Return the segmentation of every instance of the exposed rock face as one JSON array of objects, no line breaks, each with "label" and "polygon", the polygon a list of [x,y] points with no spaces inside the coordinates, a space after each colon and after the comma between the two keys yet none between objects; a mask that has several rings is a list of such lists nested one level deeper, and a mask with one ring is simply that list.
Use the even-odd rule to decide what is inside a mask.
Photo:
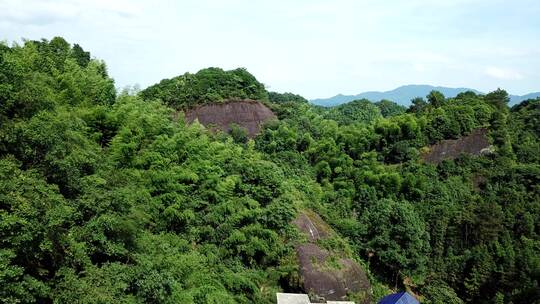
[{"label": "exposed rock face", "polygon": [[429,151],[422,155],[422,159],[427,163],[438,164],[444,160],[457,158],[462,153],[466,153],[474,155],[479,155],[491,153],[491,148],[487,136],[487,130],[482,128],[473,131],[470,135],[461,137],[461,138],[453,140],[444,140],[436,144],[429,147]]},{"label": "exposed rock face", "polygon": [[307,236],[310,242],[316,242],[317,240],[327,238],[331,229],[316,213],[307,211],[303,211],[305,212],[300,213],[294,221],[295,226]]},{"label": "exposed rock face", "polygon": [[330,237],[333,232],[331,228],[315,213],[309,210],[301,213],[293,222],[299,230],[307,236],[308,242],[297,246],[296,250],[300,266],[300,272],[302,279],[305,292],[315,294],[318,298],[315,300],[342,300],[346,299],[348,293],[364,293],[364,303],[370,303],[371,286],[366,274],[357,262],[338,253],[321,248],[316,242],[323,239]]},{"label": "exposed rock face", "polygon": [[259,133],[261,125],[265,122],[277,118],[271,110],[260,102],[252,100],[231,100],[223,103],[202,105],[185,111],[185,116],[186,122],[191,123],[197,119],[203,125],[210,128],[214,127],[223,131],[229,132],[231,124],[236,124],[246,129],[249,137],[251,138],[255,136]]},{"label": "exposed rock face", "polygon": [[303,280],[304,289],[308,292],[313,292],[318,296],[328,300],[344,300],[348,293],[355,293],[361,291],[369,292],[370,288],[369,281],[365,273],[358,264],[354,260],[347,258],[339,258],[333,259],[333,254],[327,250],[321,248],[317,245],[312,243],[308,243],[297,246],[297,252],[301,267],[301,273]]}]

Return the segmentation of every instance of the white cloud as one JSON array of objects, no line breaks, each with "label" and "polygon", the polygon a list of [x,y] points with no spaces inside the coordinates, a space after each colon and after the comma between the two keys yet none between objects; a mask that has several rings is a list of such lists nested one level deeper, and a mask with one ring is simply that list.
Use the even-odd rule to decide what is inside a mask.
[{"label": "white cloud", "polygon": [[426,65],[421,63],[417,63],[413,64],[413,70],[419,72],[425,72],[427,69]]},{"label": "white cloud", "polygon": [[485,69],[485,74],[489,76],[497,79],[506,80],[519,80],[524,78],[523,74],[517,71],[511,69],[507,69],[496,67],[489,67]]},{"label": "white cloud", "polygon": [[41,26],[61,22],[69,22],[73,23],[82,18],[94,18],[103,17],[103,15],[113,15],[126,18],[133,17],[141,14],[140,6],[125,0],[117,1],[111,1],[97,0],[93,1],[73,0],[60,1],[42,0],[29,0],[25,1],[3,0],[0,3],[0,18],[5,22],[9,22],[21,26],[36,25]]}]

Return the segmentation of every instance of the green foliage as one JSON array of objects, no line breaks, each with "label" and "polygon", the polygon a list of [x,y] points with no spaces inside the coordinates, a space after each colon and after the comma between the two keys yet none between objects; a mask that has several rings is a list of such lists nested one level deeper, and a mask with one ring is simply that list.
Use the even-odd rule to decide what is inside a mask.
[{"label": "green foliage", "polygon": [[[539,300],[540,296],[534,291],[538,285],[537,259],[531,256],[538,241],[538,229],[539,207],[538,170],[538,104],[535,100],[527,101],[509,111],[504,102],[505,92],[498,91],[484,96],[468,92],[448,100],[436,92],[429,94],[427,103],[419,97],[405,113],[391,115],[363,124],[342,124],[353,120],[355,112],[317,108],[293,108],[276,124],[267,127],[257,139],[256,147],[277,162],[292,159],[294,154],[310,163],[313,169],[307,175],[316,180],[323,190],[319,200],[312,203],[341,234],[349,239],[358,256],[366,260],[379,282],[373,282],[379,291],[382,283],[418,289],[428,303],[522,303],[525,298]],[[474,158],[464,156],[453,161],[444,161],[437,167],[418,162],[418,151],[430,144],[445,139],[458,138],[480,127],[487,128],[498,153],[486,157]],[[297,145],[302,138],[309,138],[308,144]],[[341,121],[337,126],[326,118]]]},{"label": "green foliage", "polygon": [[[277,291],[301,288],[293,245],[300,239],[291,223],[300,209],[315,209],[337,233],[320,244],[358,260],[368,267],[375,299],[389,292],[388,286],[413,289],[428,303],[527,303],[540,301],[540,175],[539,140],[540,100],[529,100],[509,110],[507,93],[501,89],[483,96],[468,91],[448,100],[438,92],[414,100],[408,111],[389,101],[357,101],[330,109],[313,107],[297,94],[267,93],[263,85],[244,69],[228,71],[211,68],[169,79],[142,91],[138,96],[127,91],[117,96],[104,64],[76,45],[59,38],[0,46],[0,303],[119,303],[273,303]],[[244,129],[234,128],[232,134],[212,134],[197,125],[187,126],[181,117],[173,120],[173,110],[208,102],[218,102],[232,98],[251,98],[266,101],[281,120],[267,124],[259,136],[248,142]],[[488,130],[495,153],[477,157],[465,155],[433,166],[419,160],[420,151],[436,141],[467,135],[479,127]]]},{"label": "green foliage", "polygon": [[187,73],[177,77],[163,80],[159,83],[149,87],[140,92],[140,96],[146,100],[159,99],[170,106],[178,109],[192,107],[196,105],[214,102],[219,102],[230,99],[241,99],[268,100],[268,94],[265,89],[263,84],[257,81],[255,77],[246,70],[242,68],[226,71],[219,68],[208,68],[199,71],[194,74]]},{"label": "green foliage", "polygon": [[370,124],[371,123],[382,117],[381,113],[381,109],[369,101],[367,100],[355,100],[326,110],[325,118],[334,120],[338,122],[339,124],[346,125],[358,123]]},{"label": "green foliage", "polygon": [[80,45],[76,44],[74,44],[71,55],[81,67],[86,67],[89,63],[91,58],[90,57],[90,53],[83,50],[83,49]]},{"label": "green foliage", "polygon": [[527,163],[540,163],[540,152],[540,142],[537,140],[540,133],[540,98],[533,100],[527,100],[518,105],[514,106],[511,110],[508,130],[514,140],[512,142],[512,149],[520,162]]},{"label": "green foliage", "polygon": [[248,133],[246,129],[236,124],[231,124],[230,128],[230,132],[229,132],[231,136],[236,143],[247,143],[248,139]]},{"label": "green foliage", "polygon": [[[188,127],[182,121],[173,122],[171,109],[156,101],[144,101],[126,92],[117,97],[102,63],[93,59],[79,47],[72,48],[62,38],[3,48],[0,72],[3,82],[1,93],[0,158],[0,302],[15,303],[51,302],[72,303],[74,298],[81,303],[268,303],[274,297],[258,287],[266,285],[278,291],[280,276],[288,276],[295,269],[279,265],[292,250],[285,242],[290,222],[296,214],[296,207],[304,198],[290,196],[298,191],[291,187],[280,168],[247,145],[240,131],[235,137],[236,141],[220,141],[196,126]],[[245,70],[237,70],[232,73],[239,88],[255,99],[258,88],[243,85],[255,82]],[[215,76],[201,73],[208,83]]]},{"label": "green foliage", "polygon": [[308,103],[308,101],[303,97],[299,95],[287,92],[286,93],[268,92],[268,97],[270,102],[275,103],[281,104],[288,103]]},{"label": "green foliage", "polygon": [[440,285],[434,284],[426,287],[423,291],[423,293],[427,300],[422,303],[431,304],[462,304],[464,303],[452,289],[444,285],[444,283]]},{"label": "green foliage", "polygon": [[509,101],[510,100],[507,92],[499,88],[498,89],[492,92],[488,93],[485,97],[486,102],[492,105],[493,105],[500,110],[505,110],[507,109],[507,105]]},{"label": "green foliage", "polygon": [[411,102],[412,103],[407,112],[417,113],[421,113],[426,107],[427,106],[427,102],[422,98],[420,97],[419,97],[412,99]]},{"label": "green foliage", "polygon": [[[409,276],[414,275],[420,275],[424,273],[427,262],[427,255],[430,251],[429,240],[425,225],[422,220],[409,203],[405,202],[398,202],[388,199],[384,199],[373,202],[364,209],[359,220],[361,228],[358,232],[358,238],[357,242],[361,245],[363,251],[373,255],[372,262],[374,266],[392,274],[398,271],[402,272]],[[382,225],[379,223],[392,223],[388,225]]]},{"label": "green foliage", "polygon": [[406,107],[400,105],[392,101],[386,100],[381,100],[381,101],[374,103],[380,110],[382,116],[385,117],[395,116],[403,113],[407,110]]},{"label": "green foliage", "polygon": [[445,97],[444,96],[441,92],[437,91],[431,91],[426,97],[427,100],[430,106],[435,107],[435,108],[438,107],[442,106],[445,101]]}]

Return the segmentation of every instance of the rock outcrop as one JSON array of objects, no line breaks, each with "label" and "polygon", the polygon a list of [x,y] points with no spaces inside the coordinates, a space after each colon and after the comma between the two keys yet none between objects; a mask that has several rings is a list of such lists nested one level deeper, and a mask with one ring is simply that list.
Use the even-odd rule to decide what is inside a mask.
[{"label": "rock outcrop", "polygon": [[293,223],[307,238],[307,242],[297,245],[296,250],[300,266],[300,273],[304,291],[318,297],[314,300],[346,300],[348,293],[363,294],[364,303],[370,303],[371,287],[366,274],[357,262],[339,252],[329,249],[321,248],[318,242],[328,238],[335,234],[329,225],[322,220],[317,214],[309,210],[305,210],[299,214]]},{"label": "rock outcrop", "polygon": [[260,128],[262,124],[270,120],[277,119],[276,115],[267,107],[260,102],[252,100],[229,100],[222,103],[207,104],[192,108],[185,111],[185,119],[187,123],[191,123],[198,119],[198,122],[211,129],[218,129],[227,132],[230,130],[232,124],[235,124],[247,130],[248,137],[252,138],[260,132]]},{"label": "rock outcrop", "polygon": [[427,163],[438,164],[444,160],[457,158],[460,154],[465,153],[473,155],[481,155],[490,153],[492,149],[488,140],[487,133],[487,129],[481,128],[473,131],[470,135],[464,136],[458,139],[448,140],[443,140],[436,144],[429,147],[422,155],[422,159]]}]

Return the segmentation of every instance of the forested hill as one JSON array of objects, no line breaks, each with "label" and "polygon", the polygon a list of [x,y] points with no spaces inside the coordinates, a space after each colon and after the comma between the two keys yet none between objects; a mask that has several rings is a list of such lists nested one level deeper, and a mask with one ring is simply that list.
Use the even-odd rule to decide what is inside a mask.
[{"label": "forested hill", "polygon": [[[502,89],[481,96],[469,91],[450,98],[435,90],[405,108],[387,100],[376,104],[363,100],[330,109],[313,106],[298,94],[269,92],[245,69],[226,71],[214,67],[162,81],[140,92],[116,91],[104,62],[93,58],[80,46],[59,38],[9,45],[0,43],[0,303],[275,303],[275,292],[309,292],[303,283],[296,248],[308,241],[294,223],[300,214],[315,214],[332,233],[309,244],[332,257],[316,267],[319,271],[340,272],[339,260],[354,261],[370,283],[346,297],[359,303],[373,303],[394,290],[408,290],[424,303],[516,303],[540,302],[540,97],[509,108],[509,95]],[[270,107],[280,120],[271,120],[254,139],[221,132],[211,132],[198,123],[186,124],[177,111],[202,104],[222,103],[236,98],[258,100]],[[486,134],[490,153],[474,156],[465,153],[433,164],[424,162],[421,156],[439,142],[474,134]]]},{"label": "forested hill", "polygon": [[224,71],[219,68],[206,68],[194,74],[187,73],[170,79],[164,79],[157,84],[149,87],[140,92],[140,96],[147,100],[158,99],[164,101],[168,105],[175,108],[182,109],[188,108],[197,105],[211,103],[218,103],[233,98],[260,100],[268,100],[268,94],[265,89],[263,84],[257,81],[255,77],[242,68],[229,71]]},{"label": "forested hill", "polygon": [[[454,97],[460,93],[470,91],[479,94],[483,94],[479,91],[468,88],[454,88],[437,86],[423,85],[405,85],[392,90],[383,92],[375,91],[364,92],[356,95],[345,95],[339,94],[334,97],[314,99],[310,101],[314,104],[327,107],[334,106],[349,102],[355,100],[366,99],[374,102],[384,100],[389,100],[404,106],[410,106],[411,102],[414,98],[426,96],[430,92],[434,90],[438,91],[449,97]],[[540,97],[540,92],[536,92],[521,96],[519,95],[510,95],[510,105],[515,105],[525,100]]]}]

